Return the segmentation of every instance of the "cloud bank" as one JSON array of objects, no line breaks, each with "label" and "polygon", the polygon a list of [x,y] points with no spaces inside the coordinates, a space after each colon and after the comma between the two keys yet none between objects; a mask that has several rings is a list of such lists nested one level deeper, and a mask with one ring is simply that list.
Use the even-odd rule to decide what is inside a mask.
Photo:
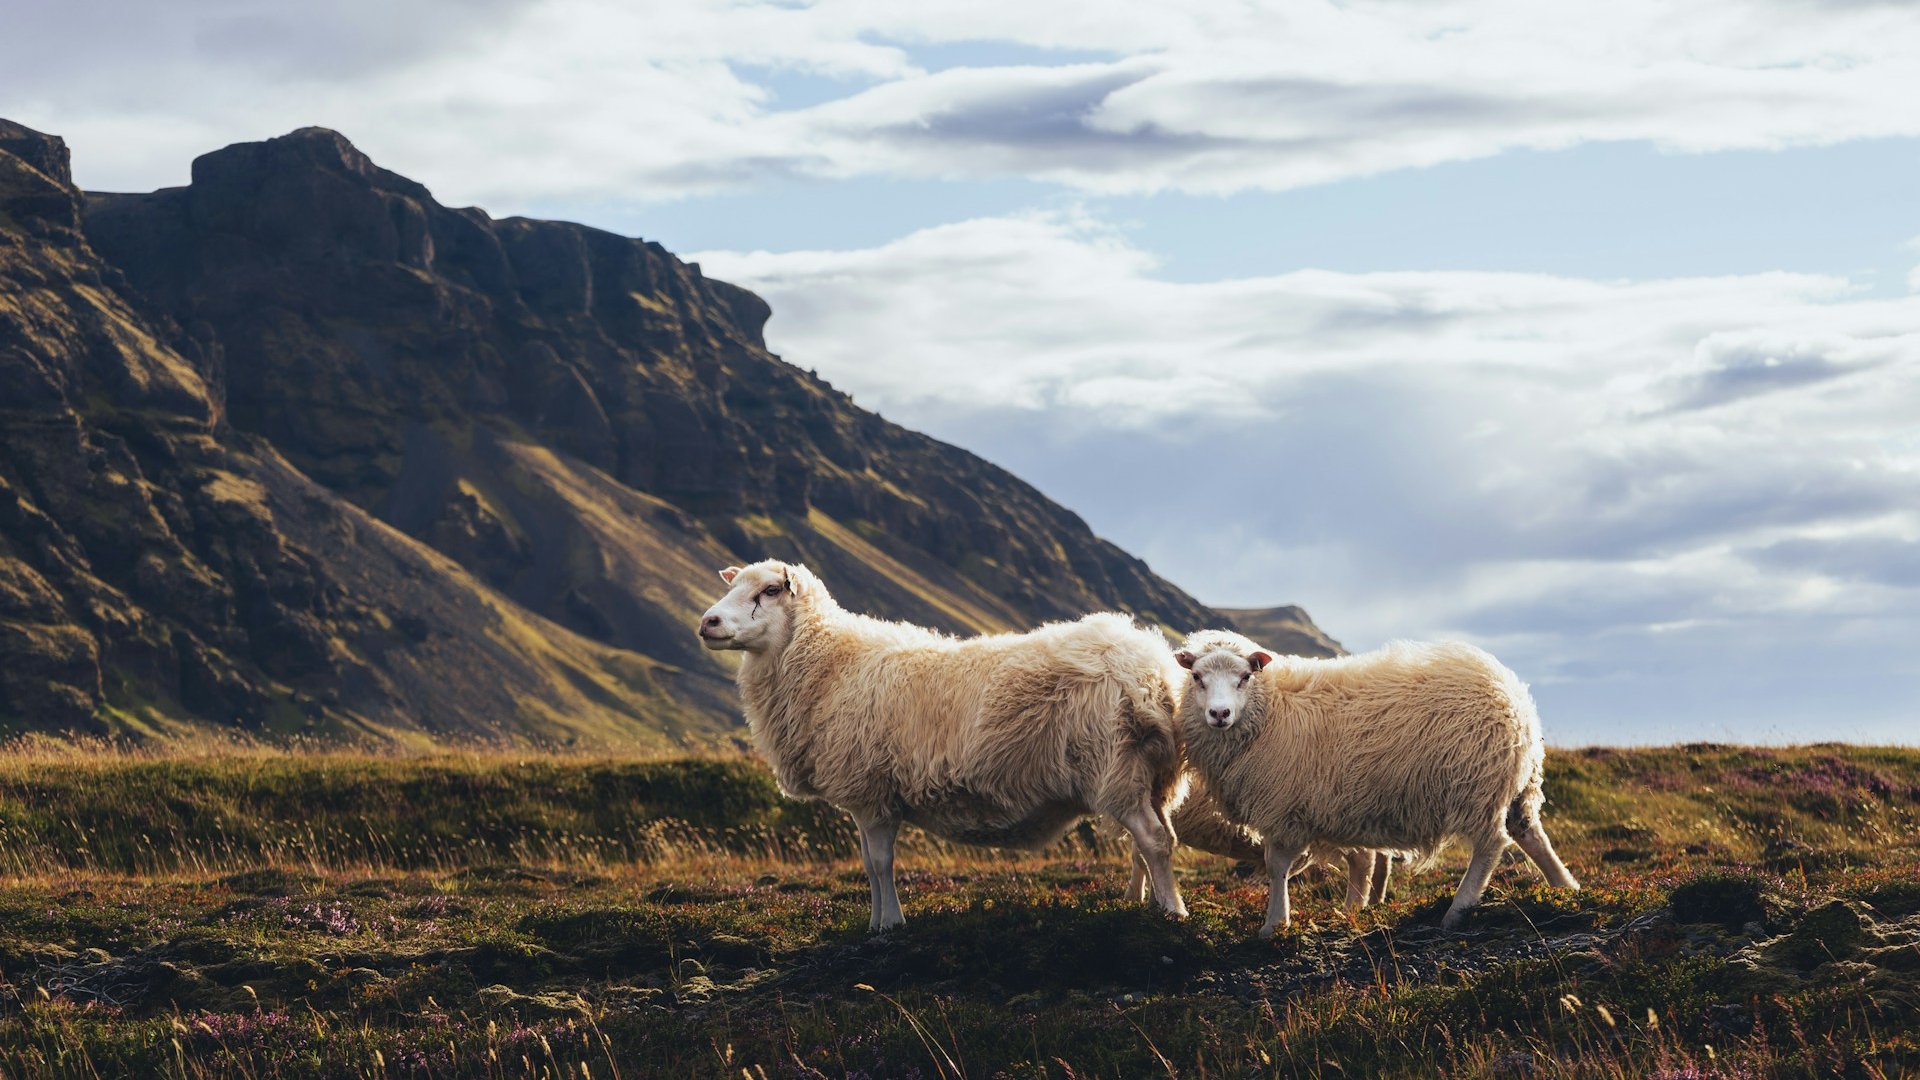
[{"label": "cloud bank", "polygon": [[[1679,6],[1641,1],[1579,7],[1482,0],[1413,5],[1393,2],[1177,5],[1111,0],[1049,3],[687,0],[673,4],[594,0],[431,0],[398,8],[365,0],[293,7],[267,0],[195,0],[155,10],[94,0],[30,0],[9,10],[9,32],[33,43],[0,71],[0,104],[9,115],[76,139],[85,184],[133,189],[182,180],[187,158],[212,146],[319,122],[348,131],[372,154],[451,199],[511,207],[532,199],[659,199],[738,188],[774,177],[1032,177],[1100,193],[1280,189],[1524,148],[1560,148],[1591,141],[1644,140],[1680,150],[1777,147],[1920,133],[1913,59],[1920,51],[1920,25],[1901,4],[1827,4],[1801,0],[1710,0]],[[773,85],[787,77],[844,90],[806,108],[783,109]],[[969,46],[969,64],[940,66],[941,48]]]},{"label": "cloud bank", "polygon": [[[1861,299],[1842,279],[1786,274],[1626,283],[1490,273],[1299,273],[1194,285],[1155,280],[1151,259],[1093,221],[1043,215],[967,221],[859,252],[702,253],[706,271],[758,290],[773,303],[772,345],[894,418],[970,446],[1011,467],[1212,604],[1305,603],[1355,647],[1403,636],[1468,636],[1507,655],[1559,711],[1561,741],[1714,737],[1751,739],[1786,730],[1909,740],[1920,675],[1909,643],[1920,638],[1920,312],[1920,297]],[[1846,672],[1873,673],[1857,687],[1831,685]]]},{"label": "cloud bank", "polygon": [[[1492,646],[1537,686],[1557,742],[1831,737],[1911,741],[1920,690],[1920,483],[1920,298],[1867,296],[1839,277],[1787,273],[1617,281],[1509,273],[1298,273],[1190,284],[1157,278],[1154,258],[1096,219],[1060,213],[960,221],[863,250],[696,256],[774,303],[773,343],[894,417],[984,452],[1085,514],[1097,528],[1214,604],[1305,603],[1355,647],[1397,636],[1462,635]],[[185,182],[193,154],[318,123],[342,129],[381,164],[426,182],[443,201],[595,218],[598,209],[833,181],[1038,181],[1064,197],[1281,190],[1526,150],[1626,141],[1688,153],[1920,136],[1920,24],[1901,3],[1769,0],[1547,5],[1507,0],[1197,3],[819,0],[434,0],[287,5],[269,0],[183,0],[161,8],[93,0],[25,0],[8,6],[9,62],[0,66],[0,114],[70,138],[84,187],[129,191]],[[1813,217],[1786,187],[1779,215],[1803,228]]]}]

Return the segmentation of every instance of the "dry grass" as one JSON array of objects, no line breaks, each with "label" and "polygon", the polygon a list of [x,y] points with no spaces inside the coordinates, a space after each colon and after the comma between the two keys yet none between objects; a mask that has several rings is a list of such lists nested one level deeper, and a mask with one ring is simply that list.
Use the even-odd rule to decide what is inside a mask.
[{"label": "dry grass", "polygon": [[1715,747],[1554,753],[1547,820],[1586,891],[1547,891],[1525,865],[1508,864],[1464,936],[1436,932],[1458,862],[1400,880],[1389,903],[1349,920],[1331,876],[1296,889],[1302,922],[1271,944],[1255,940],[1265,885],[1203,855],[1185,859],[1183,883],[1194,916],[1177,924],[1124,902],[1124,849],[1095,834],[1033,857],[981,852],[909,836],[900,861],[909,926],[879,941],[865,934],[866,892],[846,824],[830,811],[784,802],[751,761],[533,757],[484,753],[397,760],[350,755],[290,757],[254,749],[95,755],[36,745],[0,757],[0,1058],[0,1075],[941,1077],[1317,1076],[1668,1077],[1902,1076],[1920,1068],[1920,751],[1828,747],[1761,750]]}]

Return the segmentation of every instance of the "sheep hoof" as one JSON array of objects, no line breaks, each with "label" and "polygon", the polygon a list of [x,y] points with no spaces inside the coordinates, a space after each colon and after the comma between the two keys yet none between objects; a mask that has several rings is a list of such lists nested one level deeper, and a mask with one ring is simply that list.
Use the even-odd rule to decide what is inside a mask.
[{"label": "sheep hoof", "polygon": [[1443,918],[1441,925],[1442,931],[1451,932],[1457,931],[1466,920],[1466,911],[1449,911]]},{"label": "sheep hoof", "polygon": [[1263,926],[1258,933],[1259,940],[1271,940],[1275,935],[1277,928],[1270,925],[1268,926]]}]

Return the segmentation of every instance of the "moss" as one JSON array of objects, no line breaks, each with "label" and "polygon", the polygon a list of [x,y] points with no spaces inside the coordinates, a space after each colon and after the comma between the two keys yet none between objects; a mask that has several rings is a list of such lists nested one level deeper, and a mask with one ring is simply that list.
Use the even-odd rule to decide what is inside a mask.
[{"label": "moss", "polygon": [[1749,923],[1765,924],[1777,918],[1781,911],[1779,880],[1747,872],[1712,871],[1693,878],[1671,890],[1668,902],[1675,919],[1684,923],[1715,923],[1730,929],[1738,929]]}]

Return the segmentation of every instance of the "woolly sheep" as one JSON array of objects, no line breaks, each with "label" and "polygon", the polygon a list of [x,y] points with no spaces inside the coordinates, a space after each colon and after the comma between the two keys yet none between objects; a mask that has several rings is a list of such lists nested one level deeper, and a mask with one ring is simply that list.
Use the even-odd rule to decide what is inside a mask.
[{"label": "woolly sheep", "polygon": [[1189,760],[1233,819],[1261,831],[1272,889],[1262,937],[1291,922],[1285,871],[1314,843],[1434,852],[1452,838],[1470,843],[1473,855],[1442,925],[1453,930],[1479,900],[1504,850],[1517,842],[1553,886],[1577,890],[1578,884],[1555,853],[1540,818],[1544,750],[1537,713],[1523,683],[1489,654],[1465,643],[1395,643],[1371,653],[1333,659],[1277,658],[1237,633],[1207,630],[1191,636],[1175,657],[1192,674],[1181,700],[1180,719]]},{"label": "woolly sheep", "polygon": [[1125,827],[1148,863],[1156,904],[1176,917],[1187,914],[1172,875],[1170,807],[1177,797],[1181,766],[1174,716],[1174,687],[1181,674],[1164,639],[1116,613],[1045,625],[1029,633],[957,639],[928,629],[847,612],[805,566],[770,560],[720,571],[731,590],[703,616],[698,632],[707,649],[744,652],[737,680],[750,730],[785,794],[823,800],[851,814],[857,827],[872,897],[871,929],[884,930],[904,922],[893,879],[893,845],[903,822],[962,843],[1021,848],[1044,848],[1089,812],[1107,815]]}]

